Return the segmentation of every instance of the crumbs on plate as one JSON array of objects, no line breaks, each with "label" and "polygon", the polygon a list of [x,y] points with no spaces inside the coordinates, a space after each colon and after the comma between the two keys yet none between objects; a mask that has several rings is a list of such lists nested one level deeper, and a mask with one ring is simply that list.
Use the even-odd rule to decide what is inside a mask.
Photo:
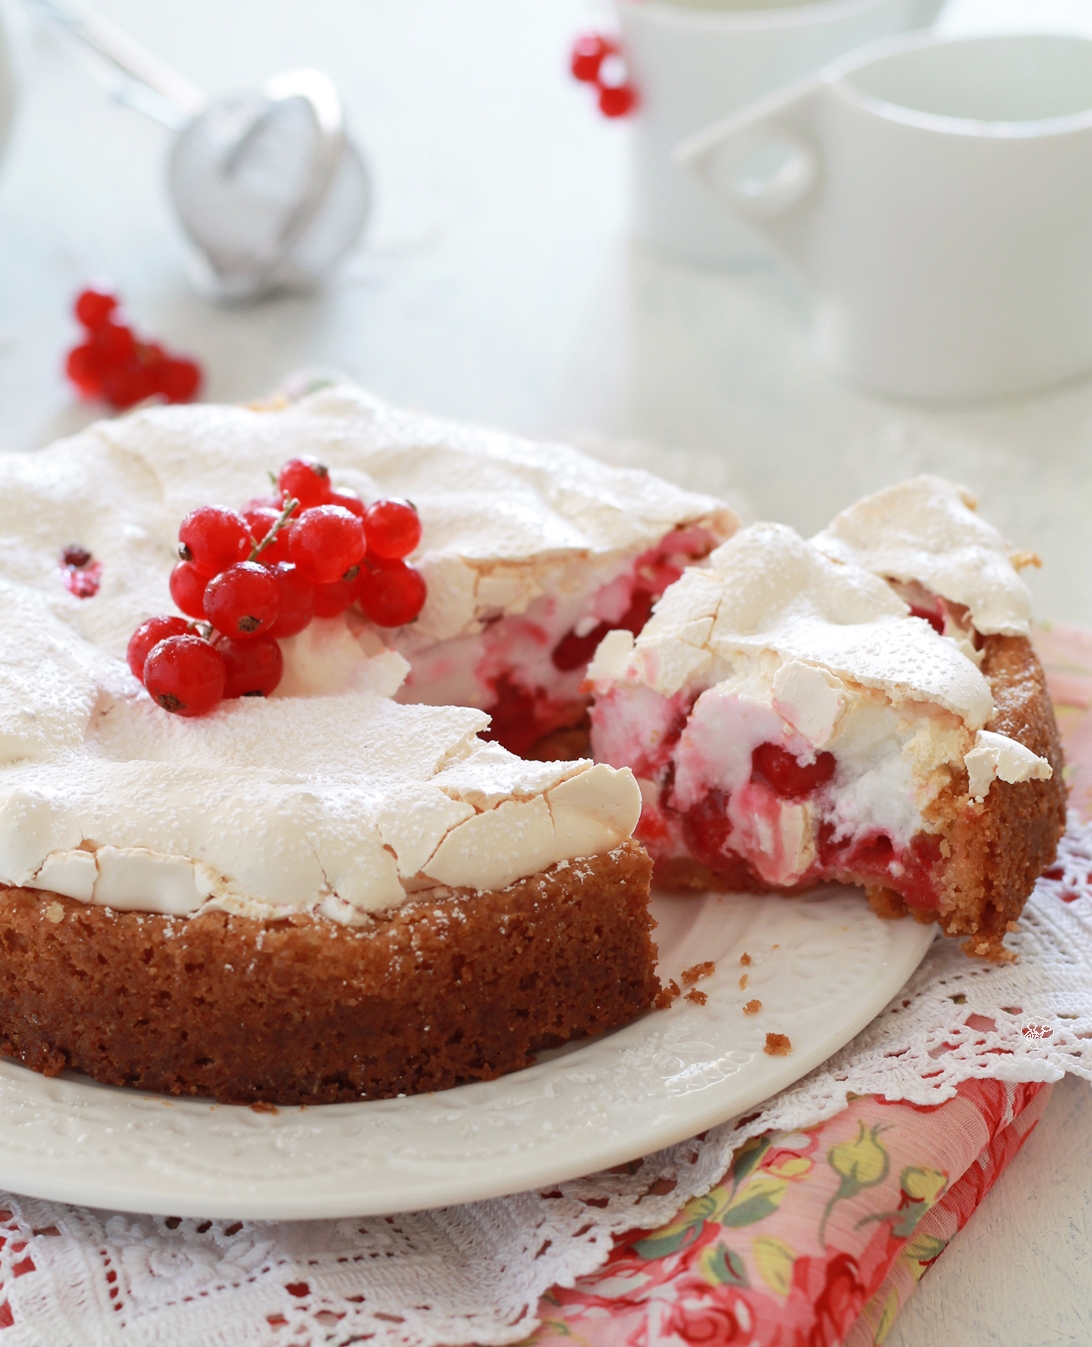
[{"label": "crumbs on plate", "polygon": [[756,1015],[762,1008],[762,1002],[757,999],[752,999],[743,1006],[743,1013],[747,1015]]},{"label": "crumbs on plate", "polygon": [[712,975],[715,971],[715,961],[705,961],[696,964],[684,970],[681,974],[681,979],[684,986],[689,986],[701,979]]},{"label": "crumbs on plate", "polygon": [[765,1054],[772,1056],[785,1056],[790,1054],[792,1050],[791,1041],[787,1035],[776,1033],[767,1033],[764,1048]]}]

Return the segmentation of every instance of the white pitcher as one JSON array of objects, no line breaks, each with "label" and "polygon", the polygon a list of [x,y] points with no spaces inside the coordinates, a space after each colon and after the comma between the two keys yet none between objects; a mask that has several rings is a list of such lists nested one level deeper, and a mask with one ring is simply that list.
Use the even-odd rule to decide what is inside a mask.
[{"label": "white pitcher", "polygon": [[692,0],[678,4],[663,0],[615,0],[622,32],[624,54],[640,98],[633,118],[631,212],[634,234],[656,247],[688,260],[714,264],[739,264],[763,255],[754,238],[726,219],[671,158],[674,145],[720,118],[819,69],[838,56],[868,42],[932,23],[943,0]]},{"label": "white pitcher", "polygon": [[[815,297],[814,349],[822,364],[880,393],[923,399],[966,400],[995,397],[1040,388],[1092,370],[1092,39],[1060,35],[1017,35],[951,39],[919,34],[873,45],[830,66],[823,73],[720,123],[679,148],[677,156],[722,202],[800,272]],[[776,145],[783,155],[776,173],[755,169]]]}]

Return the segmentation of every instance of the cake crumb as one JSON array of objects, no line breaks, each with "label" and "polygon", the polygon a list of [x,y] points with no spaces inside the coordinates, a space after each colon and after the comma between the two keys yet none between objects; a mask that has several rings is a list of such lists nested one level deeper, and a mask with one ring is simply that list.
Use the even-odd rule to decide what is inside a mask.
[{"label": "cake crumb", "polygon": [[658,1009],[664,1009],[670,1007],[673,1003],[681,994],[681,989],[672,978],[667,987],[661,989],[653,1004]]},{"label": "cake crumb", "polygon": [[743,1013],[749,1015],[757,1014],[762,1008],[762,1002],[757,999],[752,999],[743,1006]]},{"label": "cake crumb", "polygon": [[58,924],[64,919],[65,913],[64,906],[60,903],[55,901],[46,908],[44,914],[46,919],[53,924]]},{"label": "cake crumb", "polygon": [[765,1054],[772,1056],[785,1056],[790,1054],[792,1050],[791,1041],[787,1035],[776,1033],[767,1033],[764,1050]]},{"label": "cake crumb", "polygon": [[708,999],[707,994],[696,987],[692,987],[685,995],[685,999],[699,1005],[705,1005]]},{"label": "cake crumb", "polygon": [[250,1109],[257,1113],[277,1114],[279,1111],[276,1105],[265,1101],[258,1101],[249,1105]]},{"label": "cake crumb", "polygon": [[684,986],[689,986],[701,979],[712,975],[715,970],[715,961],[705,961],[694,965],[684,970],[681,975],[681,979]]},{"label": "cake crumb", "polygon": [[751,956],[745,951],[740,957],[739,964],[745,967],[751,965],[752,961]]},{"label": "cake crumb", "polygon": [[746,989],[748,982],[748,976],[745,972],[739,979],[739,986],[740,990]]}]

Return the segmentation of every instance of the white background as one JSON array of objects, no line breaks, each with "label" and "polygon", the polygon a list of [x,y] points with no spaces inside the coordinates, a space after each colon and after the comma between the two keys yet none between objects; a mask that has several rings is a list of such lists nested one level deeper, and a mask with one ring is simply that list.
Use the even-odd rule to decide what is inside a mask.
[{"label": "white background", "polygon": [[[666,448],[680,480],[744,497],[754,515],[778,517],[809,533],[861,492],[923,469],[963,479],[1013,541],[1041,552],[1046,567],[1032,579],[1041,616],[1092,624],[1092,383],[987,408],[931,411],[871,399],[832,382],[808,363],[805,295],[771,266],[729,276],[672,264],[626,242],[626,125],[605,122],[564,71],[570,36],[610,14],[581,0],[101,0],[100,9],[211,91],[256,84],[284,68],[314,64],[336,78],[379,184],[379,210],[367,242],[327,293],[238,310],[214,308],[190,288],[185,253],[162,191],[167,131],[107,101],[79,68],[47,41],[29,41],[22,115],[0,181],[0,450],[29,450],[97,414],[72,399],[59,370],[77,332],[67,313],[74,292],[96,274],[114,278],[139,328],[205,363],[208,398],[234,401],[265,393],[300,364],[336,365],[392,401],[541,436],[572,438],[636,462]],[[888,1339],[889,1347],[1029,1347],[1092,1342],[1092,1097],[1085,1083],[1066,1082],[1011,1172],[928,1276]],[[1032,27],[1092,31],[1092,0],[953,0],[941,21],[949,29]]]}]

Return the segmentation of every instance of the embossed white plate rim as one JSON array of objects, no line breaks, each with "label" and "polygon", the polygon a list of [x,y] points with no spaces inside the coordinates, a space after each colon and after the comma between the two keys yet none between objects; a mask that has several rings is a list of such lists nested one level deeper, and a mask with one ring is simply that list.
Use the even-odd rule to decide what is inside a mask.
[{"label": "embossed white plate rim", "polygon": [[[682,1000],[601,1038],[545,1055],[533,1066],[494,1081],[411,1098],[258,1113],[250,1109],[168,1098],[101,1086],[76,1076],[48,1080],[10,1061],[0,1061],[0,1186],[30,1196],[116,1210],[227,1219],[306,1219],[387,1214],[474,1201],[547,1186],[646,1155],[750,1110],[812,1070],[862,1029],[900,990],[931,944],[933,928],[875,918],[859,891],[835,888],[802,898],[715,894],[656,898],[663,977],[712,956],[717,972],[696,985],[709,996],[706,1007]],[[793,1048],[787,1057],[770,1056],[760,1049],[767,1032],[788,1032]],[[741,1006],[753,998],[763,1001],[759,1012],[745,1016]]]}]

